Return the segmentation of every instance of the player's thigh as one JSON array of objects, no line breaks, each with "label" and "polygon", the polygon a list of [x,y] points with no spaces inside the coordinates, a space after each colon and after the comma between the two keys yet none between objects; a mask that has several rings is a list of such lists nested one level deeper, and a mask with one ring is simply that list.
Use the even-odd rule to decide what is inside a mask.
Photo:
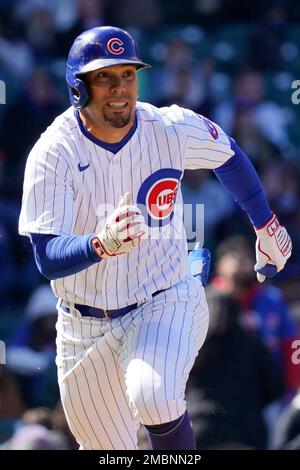
[{"label": "player's thigh", "polygon": [[116,358],[116,350],[117,344],[108,333],[99,336],[99,328],[86,328],[90,335],[83,335],[84,329],[81,324],[77,329],[78,319],[72,319],[72,336],[66,331],[68,327],[64,321],[64,333],[58,327],[57,352],[57,360],[59,384],[62,402],[69,426],[79,444],[81,449],[103,449],[107,450],[114,449],[137,449],[137,439],[136,435],[138,426],[132,415],[129,405],[123,373]]},{"label": "player's thigh", "polygon": [[203,289],[198,281],[190,279],[157,296],[151,307],[147,305],[141,309],[139,320],[128,336],[127,355],[122,365],[125,370],[128,393],[134,409],[144,424],[156,424],[174,420],[183,414],[186,407],[184,397],[187,379],[196,357],[206,337],[208,326],[208,311]]}]

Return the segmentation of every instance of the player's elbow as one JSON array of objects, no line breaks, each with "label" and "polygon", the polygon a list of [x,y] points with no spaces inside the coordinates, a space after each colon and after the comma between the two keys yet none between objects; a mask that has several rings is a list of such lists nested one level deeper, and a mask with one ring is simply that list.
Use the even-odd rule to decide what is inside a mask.
[{"label": "player's elbow", "polygon": [[32,234],[32,242],[34,259],[37,267],[40,273],[47,279],[51,281],[59,278],[60,276],[57,269],[57,264],[51,260],[47,253],[47,245],[50,240],[54,237],[46,235],[47,236]]},{"label": "player's elbow", "polygon": [[52,272],[48,270],[41,271],[40,269],[40,273],[46,278],[51,281],[51,280],[55,280],[61,278],[59,277],[63,277],[63,276],[54,272]]},{"label": "player's elbow", "polygon": [[35,252],[35,256],[34,256],[37,267],[40,273],[47,279],[51,281],[51,280],[55,280],[61,277],[53,268],[49,262],[41,257],[36,253]]}]

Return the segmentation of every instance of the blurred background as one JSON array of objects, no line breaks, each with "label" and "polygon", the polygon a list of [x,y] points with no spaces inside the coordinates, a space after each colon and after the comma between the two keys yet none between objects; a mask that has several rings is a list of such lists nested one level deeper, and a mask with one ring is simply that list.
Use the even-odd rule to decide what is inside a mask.
[{"label": "blurred background", "polygon": [[[258,285],[253,272],[255,236],[247,218],[223,189],[212,172],[200,171],[186,172],[182,187],[185,203],[205,203],[205,244],[213,253],[211,280],[207,292],[211,316],[208,338],[196,361],[188,385],[189,406],[197,437],[198,448],[258,449],[271,448],[300,449],[300,351],[300,291],[300,105],[292,102],[293,82],[300,79],[300,2],[296,0],[275,1],[261,0],[108,0],[0,0],[0,79],[6,83],[6,104],[0,104],[0,339],[6,343],[6,366],[0,365],[0,445],[2,449],[77,449],[69,432],[59,400],[54,361],[55,353],[55,300],[49,287],[34,265],[29,241],[16,233],[21,201],[24,168],[28,152],[45,128],[69,105],[64,77],[66,56],[75,36],[92,27],[108,24],[126,28],[138,39],[144,61],[153,65],[149,71],[140,71],[140,99],[161,107],[175,103],[204,115],[217,122],[248,154],[262,179],[272,208],[291,235],[294,247],[293,254],[284,272],[262,285]],[[141,428],[140,445],[147,447]]]}]

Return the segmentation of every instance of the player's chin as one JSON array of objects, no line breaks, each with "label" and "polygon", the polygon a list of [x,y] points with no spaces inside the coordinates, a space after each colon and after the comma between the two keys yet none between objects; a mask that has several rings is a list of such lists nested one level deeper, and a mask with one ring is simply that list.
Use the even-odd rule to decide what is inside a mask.
[{"label": "player's chin", "polygon": [[105,113],[104,117],[106,121],[110,123],[113,127],[120,128],[124,127],[129,124],[131,117],[131,110],[129,109],[125,109],[121,111],[120,110],[116,111],[110,111],[109,113]]}]

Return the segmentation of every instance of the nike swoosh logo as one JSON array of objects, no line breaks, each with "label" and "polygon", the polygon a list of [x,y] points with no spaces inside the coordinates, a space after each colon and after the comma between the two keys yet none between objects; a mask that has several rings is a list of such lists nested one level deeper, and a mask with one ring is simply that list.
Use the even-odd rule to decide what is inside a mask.
[{"label": "nike swoosh logo", "polygon": [[78,168],[80,172],[81,172],[87,169],[90,165],[91,164],[89,164],[82,166],[80,162],[78,165]]}]

